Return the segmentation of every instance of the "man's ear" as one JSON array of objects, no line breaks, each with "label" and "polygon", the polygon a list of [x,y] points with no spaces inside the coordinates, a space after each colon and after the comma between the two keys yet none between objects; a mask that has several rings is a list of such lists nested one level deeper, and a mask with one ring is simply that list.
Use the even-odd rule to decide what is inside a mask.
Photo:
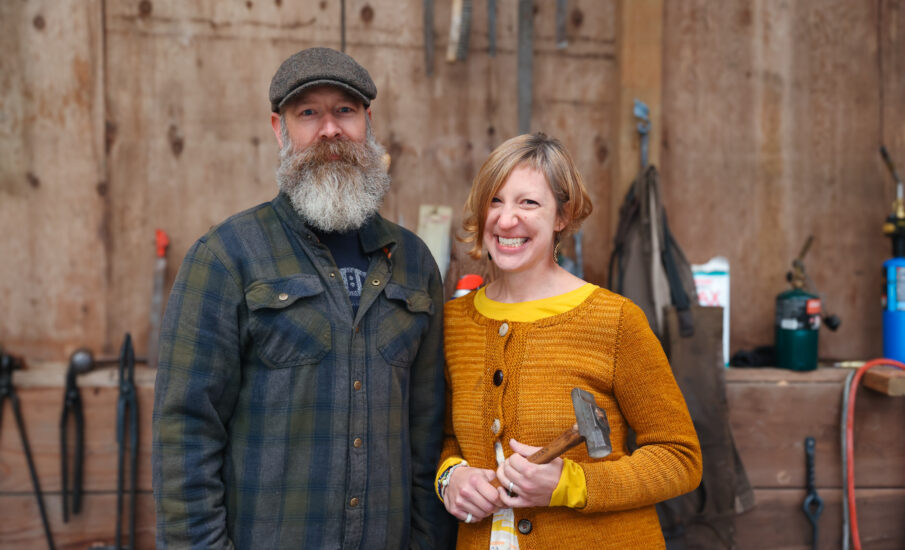
[{"label": "man's ear", "polygon": [[271,113],[271,122],[274,134],[279,144],[280,148],[283,148],[281,127],[280,120],[280,115],[277,113]]}]

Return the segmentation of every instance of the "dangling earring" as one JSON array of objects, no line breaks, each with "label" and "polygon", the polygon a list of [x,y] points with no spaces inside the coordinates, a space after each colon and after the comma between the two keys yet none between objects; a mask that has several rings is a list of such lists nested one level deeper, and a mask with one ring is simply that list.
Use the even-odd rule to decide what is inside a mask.
[{"label": "dangling earring", "polygon": [[553,255],[553,259],[554,263],[558,264],[558,257],[559,253],[560,243],[557,241],[554,247]]},{"label": "dangling earring", "polygon": [[489,251],[487,253],[487,257],[489,261],[492,261],[492,257]]}]

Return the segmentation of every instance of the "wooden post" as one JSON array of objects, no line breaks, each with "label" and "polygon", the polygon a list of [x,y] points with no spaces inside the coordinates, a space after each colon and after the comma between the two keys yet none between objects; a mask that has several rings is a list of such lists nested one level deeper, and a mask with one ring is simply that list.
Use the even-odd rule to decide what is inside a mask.
[{"label": "wooden post", "polygon": [[618,222],[618,212],[623,198],[640,168],[640,145],[637,129],[637,122],[633,114],[633,103],[636,98],[647,104],[650,109],[651,131],[649,135],[649,164],[658,164],[660,156],[661,122],[662,44],[663,0],[618,0],[616,4],[617,23],[616,40],[617,69],[619,91],[613,115],[616,139],[610,207],[611,220],[610,227],[614,233]]}]

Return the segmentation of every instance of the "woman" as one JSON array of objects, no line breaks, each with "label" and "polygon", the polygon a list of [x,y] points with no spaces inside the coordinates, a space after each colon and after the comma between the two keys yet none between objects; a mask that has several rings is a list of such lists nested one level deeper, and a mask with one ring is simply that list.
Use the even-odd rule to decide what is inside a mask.
[{"label": "woman", "polygon": [[[476,177],[465,207],[466,242],[474,242],[470,255],[490,258],[501,275],[483,289],[449,302],[444,313],[448,388],[446,437],[437,477],[437,491],[448,511],[459,519],[458,548],[472,549],[505,548],[664,548],[655,503],[695,489],[701,479],[701,454],[694,428],[665,356],[642,311],[628,300],[572,275],[554,261],[560,240],[574,232],[592,210],[590,200],[572,160],[559,141],[538,133],[512,138],[493,151]],[[560,435],[576,421],[569,392],[576,386],[591,392],[609,419],[613,452],[604,459],[591,459],[582,444],[546,465],[534,465],[525,458]],[[635,430],[637,449],[629,451],[628,428]],[[502,487],[490,484],[497,477]]]}]

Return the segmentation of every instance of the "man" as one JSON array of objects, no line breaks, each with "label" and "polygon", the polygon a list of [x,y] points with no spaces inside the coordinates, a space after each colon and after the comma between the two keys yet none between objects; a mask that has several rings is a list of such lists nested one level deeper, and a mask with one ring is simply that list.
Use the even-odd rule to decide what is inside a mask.
[{"label": "man", "polygon": [[325,47],[300,51],[283,62],[270,83],[271,123],[281,150],[277,179],[280,191],[275,199],[234,216],[209,231],[189,250],[173,288],[162,329],[153,424],[153,475],[159,547],[363,549],[434,548],[447,520],[432,487],[442,436],[445,388],[442,349],[442,290],[438,269],[426,246],[412,233],[383,219],[377,211],[389,184],[383,151],[370,133],[371,103],[377,90],[367,71],[349,56]]}]

